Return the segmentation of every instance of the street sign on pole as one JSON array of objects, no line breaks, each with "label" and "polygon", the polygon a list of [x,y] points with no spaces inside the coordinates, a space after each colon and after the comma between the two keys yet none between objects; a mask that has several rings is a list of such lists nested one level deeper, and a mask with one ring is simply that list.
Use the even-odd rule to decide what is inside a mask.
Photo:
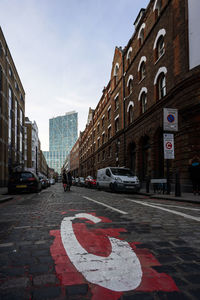
[{"label": "street sign on pole", "polygon": [[174,134],[169,134],[165,133],[163,134],[163,138],[164,154],[164,159],[174,159]]},{"label": "street sign on pole", "polygon": [[164,115],[163,120],[163,130],[166,131],[178,131],[178,110],[176,109],[168,108],[164,108],[163,111],[164,112],[163,115]]}]

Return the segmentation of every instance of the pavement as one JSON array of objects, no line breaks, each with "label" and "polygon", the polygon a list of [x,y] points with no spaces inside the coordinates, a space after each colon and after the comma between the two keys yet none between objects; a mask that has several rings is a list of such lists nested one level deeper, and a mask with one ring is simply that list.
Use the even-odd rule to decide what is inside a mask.
[{"label": "pavement", "polygon": [[156,199],[162,199],[174,201],[186,202],[193,203],[199,203],[200,205],[200,195],[196,194],[195,196],[193,193],[185,193],[187,192],[181,193],[181,196],[175,196],[175,192],[171,192],[169,195],[165,193],[154,193],[154,191],[150,189],[149,193],[146,192],[146,189],[142,188],[140,191],[140,194],[145,195],[151,198]]},{"label": "pavement", "polygon": [[[154,193],[154,191],[150,189],[148,194],[146,191],[146,189],[142,188],[139,193],[139,194],[147,196],[153,199],[163,199],[167,200],[184,202],[195,203],[199,203],[200,205],[200,195],[195,195],[192,193],[181,193],[181,196],[175,196],[175,193],[173,192],[170,193],[170,195],[161,193]],[[13,199],[14,195],[10,195],[9,196],[7,187],[0,187],[0,203],[3,202]]]},{"label": "pavement", "polygon": [[8,191],[7,187],[0,187],[0,203],[3,202],[13,199],[13,195],[9,195],[8,192]]}]

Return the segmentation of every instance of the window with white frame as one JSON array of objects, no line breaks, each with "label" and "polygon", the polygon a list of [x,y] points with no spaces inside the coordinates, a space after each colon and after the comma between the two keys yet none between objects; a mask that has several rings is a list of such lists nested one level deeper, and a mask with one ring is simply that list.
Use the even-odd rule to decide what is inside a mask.
[{"label": "window with white frame", "polygon": [[157,42],[156,51],[156,61],[162,56],[164,56],[162,55],[166,52],[165,51],[164,36],[162,36],[164,35],[160,36]]},{"label": "window with white frame", "polygon": [[126,59],[127,63],[127,68],[131,63],[131,59],[132,47],[130,47],[127,53]]},{"label": "window with white frame", "polygon": [[111,126],[109,126],[108,129],[108,139],[112,138],[111,137]]},{"label": "window with white frame", "polygon": [[140,28],[138,34],[139,48],[144,42],[144,37],[145,35],[144,30],[146,26],[145,23],[143,23]]},{"label": "window with white frame", "polygon": [[154,86],[156,87],[155,89],[156,93],[155,98],[156,96],[156,100],[159,100],[163,98],[164,97],[165,97],[167,91],[166,88],[166,80],[167,68],[165,67],[160,67],[155,77],[154,82]]},{"label": "window with white frame", "polygon": [[157,19],[160,15],[162,7],[162,0],[155,0],[153,10],[155,13],[155,18]]},{"label": "window with white frame", "polygon": [[118,62],[115,66],[114,71],[114,86],[116,86],[118,82],[119,78],[119,66]]},{"label": "window with white frame", "polygon": [[144,91],[141,95],[141,100],[140,98],[141,106],[141,113],[145,113],[147,109],[147,95]]},{"label": "window with white frame", "polygon": [[115,120],[115,132],[117,133],[119,130],[119,117],[116,117]]},{"label": "window with white frame", "polygon": [[128,95],[132,94],[133,90],[133,75],[129,75],[128,81],[127,81]]},{"label": "window with white frame", "polygon": [[155,60],[156,63],[158,59],[164,55],[165,51],[165,45],[164,38],[166,34],[166,30],[163,28],[159,30],[155,39],[153,47]]},{"label": "window with white frame", "polygon": [[133,106],[131,105],[129,109],[128,116],[128,121],[130,125],[133,121],[134,119],[133,109]]},{"label": "window with white frame", "polygon": [[119,107],[119,95],[118,93],[114,100],[115,102],[115,109],[116,111]]},{"label": "window with white frame", "polygon": [[166,77],[164,73],[161,73],[158,78],[157,84],[158,92],[158,100],[159,100],[166,96]]},{"label": "window with white frame", "polygon": [[105,142],[105,131],[102,135],[102,144],[106,143]]},{"label": "window with white frame", "polygon": [[141,63],[141,64],[139,72],[139,79],[141,80],[145,78],[146,74],[146,65],[144,61]]}]

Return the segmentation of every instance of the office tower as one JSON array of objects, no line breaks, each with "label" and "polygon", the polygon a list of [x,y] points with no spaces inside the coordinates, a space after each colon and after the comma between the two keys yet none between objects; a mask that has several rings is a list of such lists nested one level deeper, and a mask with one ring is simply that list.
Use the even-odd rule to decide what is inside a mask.
[{"label": "office tower", "polygon": [[49,151],[44,151],[45,156],[49,167],[53,168],[56,172],[60,173],[65,160],[67,156],[70,152],[77,139],[78,123],[78,113],[74,111],[66,113],[64,116],[55,117],[49,120]]}]

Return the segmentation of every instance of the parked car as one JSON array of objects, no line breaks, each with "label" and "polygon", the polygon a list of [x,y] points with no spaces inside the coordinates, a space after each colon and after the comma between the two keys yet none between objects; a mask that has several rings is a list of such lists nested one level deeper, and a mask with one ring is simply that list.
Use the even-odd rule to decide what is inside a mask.
[{"label": "parked car", "polygon": [[47,187],[50,187],[50,180],[51,179],[47,178],[46,177]]},{"label": "parked car", "polygon": [[134,175],[132,171],[131,170],[127,168],[113,167],[106,167],[108,168],[99,169],[97,172],[97,188],[100,189],[108,189],[114,192],[117,191],[131,191],[138,192],[140,189],[140,183],[138,177]]},{"label": "parked car", "polygon": [[55,179],[54,178],[50,178],[50,184],[53,185],[55,184]]},{"label": "parked car", "polygon": [[79,178],[77,177],[73,180],[75,180],[74,185],[77,186],[78,184]]},{"label": "parked car", "polygon": [[20,172],[15,172],[10,176],[8,184],[8,193],[14,193],[19,191],[36,192],[40,192],[42,187],[41,188],[41,183],[38,177],[35,173],[28,171],[18,171]]},{"label": "parked car", "polygon": [[92,187],[96,187],[96,179],[95,179],[91,176],[87,176],[87,178],[85,180],[85,187],[91,188]]},{"label": "parked car", "polygon": [[46,176],[45,176],[41,174],[39,176],[40,183],[41,181],[42,189],[43,189],[47,188],[48,184],[47,185],[47,180]]},{"label": "parked car", "polygon": [[85,186],[85,179],[83,177],[79,177],[78,182],[78,186],[82,187]]}]

